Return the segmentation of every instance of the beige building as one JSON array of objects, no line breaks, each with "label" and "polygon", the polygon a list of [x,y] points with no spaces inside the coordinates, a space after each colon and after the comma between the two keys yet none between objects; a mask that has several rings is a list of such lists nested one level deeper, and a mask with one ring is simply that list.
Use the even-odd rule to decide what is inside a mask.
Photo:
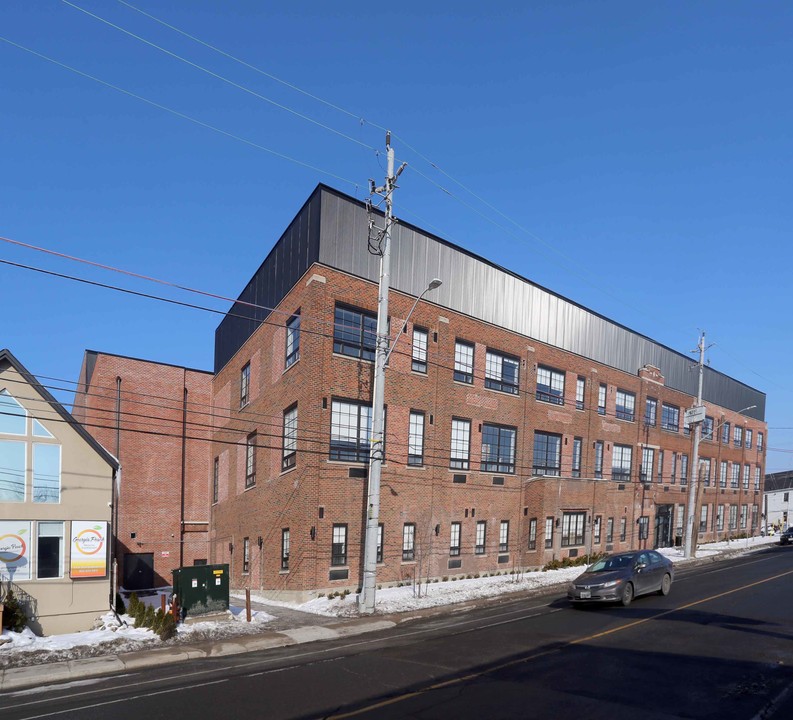
[{"label": "beige building", "polygon": [[10,588],[22,602],[34,633],[50,635],[90,629],[96,618],[109,609],[111,588],[109,551],[111,508],[118,463],[22,365],[8,350],[0,350],[0,596],[4,597]]}]

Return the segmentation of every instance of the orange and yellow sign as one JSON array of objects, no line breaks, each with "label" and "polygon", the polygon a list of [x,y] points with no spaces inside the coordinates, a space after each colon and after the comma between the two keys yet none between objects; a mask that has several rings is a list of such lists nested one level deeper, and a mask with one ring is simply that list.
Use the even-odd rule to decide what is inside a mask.
[{"label": "orange and yellow sign", "polygon": [[27,521],[1,521],[0,526],[0,579],[5,580],[18,581],[30,579],[30,561],[29,550],[31,531],[31,523]]},{"label": "orange and yellow sign", "polygon": [[107,576],[107,522],[72,521],[71,548],[71,561],[70,578],[102,578]]}]

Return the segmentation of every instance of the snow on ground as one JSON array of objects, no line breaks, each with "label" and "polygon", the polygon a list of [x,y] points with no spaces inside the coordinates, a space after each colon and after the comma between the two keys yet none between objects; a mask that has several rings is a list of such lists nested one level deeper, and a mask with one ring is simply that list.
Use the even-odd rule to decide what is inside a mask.
[{"label": "snow on ground", "polygon": [[[111,612],[99,617],[94,630],[57,636],[37,637],[28,628],[20,634],[4,630],[0,639],[0,667],[29,665],[151,648],[163,644],[151,630],[134,627],[134,620],[125,614],[121,624]],[[540,571],[436,582],[419,586],[408,585],[378,589],[376,597],[377,612],[385,614],[410,611],[517,592],[524,592],[571,581],[584,570],[582,566],[544,572]],[[274,617],[260,609],[252,610],[252,622],[247,624],[244,606],[232,605],[224,619],[179,625],[177,638],[169,643],[193,642],[261,632]],[[331,617],[352,617],[357,615],[357,594],[352,593],[342,597],[319,597],[304,603],[280,602],[250,595],[253,602]],[[747,539],[727,541],[698,546],[697,558],[749,549],[778,542],[776,537],[757,537]],[[659,551],[677,564],[685,562],[681,548],[666,548]],[[162,591],[155,591],[140,600],[159,608]],[[244,596],[233,593],[231,598],[244,600]]]}]

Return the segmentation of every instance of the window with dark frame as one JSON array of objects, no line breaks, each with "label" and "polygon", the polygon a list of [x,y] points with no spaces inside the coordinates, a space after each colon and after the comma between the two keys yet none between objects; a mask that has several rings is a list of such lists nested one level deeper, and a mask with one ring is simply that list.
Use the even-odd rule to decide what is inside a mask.
[{"label": "window with dark frame", "polygon": [[700,515],[699,528],[698,532],[702,533],[707,531],[708,511],[708,504],[702,504],[700,511]]},{"label": "window with dark frame", "polygon": [[289,528],[282,528],[281,551],[281,570],[285,571],[289,570],[290,542],[290,532]]},{"label": "window with dark frame", "polygon": [[413,466],[422,466],[424,462],[423,448],[424,444],[424,424],[425,416],[423,412],[411,409],[409,417],[408,459],[408,465]]},{"label": "window with dark frame", "polygon": [[515,455],[517,428],[484,423],[482,427],[482,440],[481,467],[482,471],[511,474],[515,473]]},{"label": "window with dark frame", "polygon": [[586,512],[564,512],[562,516],[561,543],[561,547],[568,547],[582,545],[584,544],[584,531],[586,520]]},{"label": "window with dark frame", "polygon": [[612,461],[612,480],[623,482],[629,481],[630,477],[632,462],[632,446],[613,444]]},{"label": "window with dark frame", "polygon": [[753,430],[749,428],[745,429],[745,449],[751,449],[753,440]]},{"label": "window with dark frame", "polygon": [[572,477],[581,477],[581,466],[582,450],[583,438],[579,437],[575,437],[573,441],[572,470]]},{"label": "window with dark frame", "polygon": [[680,411],[679,407],[666,403],[662,403],[661,428],[671,432],[679,432],[679,415]]},{"label": "window with dark frame", "polygon": [[376,557],[376,563],[383,563],[383,547],[384,527],[384,523],[379,523],[378,526],[377,540]]},{"label": "window with dark frame", "polygon": [[737,463],[732,463],[732,469],[731,480],[730,485],[731,489],[738,489],[740,481],[740,465]]},{"label": "window with dark frame", "polygon": [[535,431],[534,436],[533,459],[533,475],[559,476],[561,464],[561,450],[562,436],[557,434]]},{"label": "window with dark frame", "polygon": [[284,411],[283,418],[283,427],[282,470],[286,470],[295,466],[296,462],[297,438],[297,428],[298,412],[297,403]]},{"label": "window with dark frame", "polygon": [[600,544],[601,540],[602,516],[596,516],[594,520],[593,527],[593,544]]},{"label": "window with dark frame", "polygon": [[658,452],[657,475],[656,479],[658,483],[663,483],[664,461],[664,450],[659,450]]},{"label": "window with dark frame", "polygon": [[617,389],[616,394],[616,418],[619,419],[633,422],[635,418],[635,394],[631,392],[621,389]]},{"label": "window with dark frame", "polygon": [[250,380],[250,361],[243,366],[240,375],[240,409],[244,408],[249,402]]},{"label": "window with dark frame", "polygon": [[542,401],[564,406],[564,393],[565,373],[547,366],[538,365],[537,369],[536,392],[536,399]]},{"label": "window with dark frame", "polygon": [[727,484],[728,466],[727,461],[720,461],[719,482],[719,486],[722,488],[726,488]]},{"label": "window with dark frame", "polygon": [[486,353],[485,384],[486,388],[517,395],[519,391],[519,375],[520,359],[497,351],[488,349]]},{"label": "window with dark frame", "polygon": [[404,523],[403,528],[402,561],[415,561],[415,531],[416,527],[414,523]]},{"label": "window with dark frame", "polygon": [[248,488],[254,486],[256,481],[256,442],[257,436],[256,432],[251,432],[246,439],[246,464],[245,487]]},{"label": "window with dark frame", "polygon": [[646,399],[645,412],[645,416],[644,420],[645,424],[651,427],[655,427],[657,422],[657,399],[649,397]]},{"label": "window with dark frame", "polygon": [[36,560],[37,558],[36,573],[36,579],[49,579],[63,577],[63,550],[64,524],[60,521],[38,521],[37,528]]},{"label": "window with dark frame", "polygon": [[212,491],[213,495],[213,503],[217,503],[219,496],[219,458],[215,456],[213,463]]},{"label": "window with dark frame", "polygon": [[370,361],[374,361],[376,350],[377,319],[375,314],[337,304],[335,308],[334,323],[334,339],[333,352],[360,359]]},{"label": "window with dark frame", "polygon": [[688,483],[688,474],[689,458],[688,454],[680,454],[680,481],[681,485]]},{"label": "window with dark frame", "polygon": [[722,425],[722,431],[721,436],[722,444],[728,444],[730,437],[730,423],[725,421]]},{"label": "window with dark frame", "polygon": [[412,339],[412,348],[411,369],[416,372],[427,374],[428,330],[414,325]]},{"label": "window with dark frame", "polygon": [[451,523],[450,530],[450,546],[449,555],[452,557],[456,557],[460,555],[461,549],[461,522],[456,521]]},{"label": "window with dark frame", "polygon": [[347,564],[347,524],[334,524],[332,528],[331,563],[332,566],[343,566]]},{"label": "window with dark frame", "polygon": [[461,382],[468,384],[473,384],[474,362],[474,345],[458,339],[455,344],[454,366],[453,377],[454,381]]},{"label": "window with dark frame", "polygon": [[598,391],[598,403],[597,410],[598,414],[602,415],[606,415],[607,385],[600,383]]},{"label": "window with dark frame", "polygon": [[553,547],[554,521],[554,517],[548,516],[545,521],[545,532],[544,545],[545,549],[552,549]]},{"label": "window with dark frame", "polygon": [[624,542],[626,539],[627,521],[625,517],[622,517],[620,521],[620,541]]},{"label": "window with dark frame", "polygon": [[713,441],[714,418],[710,416],[706,416],[702,424],[701,433],[701,439],[706,440]]},{"label": "window with dark frame", "polygon": [[603,475],[604,447],[604,442],[598,439],[595,443],[595,462],[594,475],[596,479],[602,479]]},{"label": "window with dark frame", "polygon": [[528,550],[536,550],[537,544],[537,518],[531,518],[529,522],[528,543]]},{"label": "window with dark frame", "polygon": [[458,418],[452,418],[451,435],[450,469],[468,470],[470,466],[470,431],[471,421]]},{"label": "window with dark frame", "polygon": [[609,516],[607,520],[606,531],[606,543],[613,543],[614,525],[614,518]]},{"label": "window with dark frame", "polygon": [[249,573],[250,567],[250,537],[244,537],[243,542],[243,562],[242,573]]},{"label": "window with dark frame", "polygon": [[734,447],[738,448],[742,447],[743,443],[743,427],[736,425],[733,429],[733,443]]},{"label": "window with dark frame", "polygon": [[503,553],[508,552],[509,548],[509,520],[503,520],[500,522],[499,535],[499,552]]},{"label": "window with dark frame", "polygon": [[364,463],[370,460],[371,412],[371,404],[355,401],[339,400],[333,399],[331,405],[331,430],[329,459],[333,460]]},{"label": "window with dark frame", "polygon": [[641,477],[641,482],[646,483],[652,481],[654,466],[654,455],[655,451],[654,448],[642,447],[642,454]]},{"label": "window with dark frame", "polygon": [[649,533],[649,516],[641,516],[638,521],[639,533],[639,540],[644,540],[648,539]]},{"label": "window with dark frame", "polygon": [[475,546],[475,554],[480,555],[485,554],[486,546],[486,521],[477,521],[476,525]]},{"label": "window with dark frame", "polygon": [[285,364],[285,368],[288,368],[300,359],[300,326],[301,320],[299,309],[295,314],[290,317],[286,324]]},{"label": "window with dark frame", "polygon": [[585,406],[585,391],[586,379],[582,376],[578,376],[576,382],[576,410],[583,410]]},{"label": "window with dark frame", "polygon": [[762,452],[764,448],[764,435],[762,432],[758,432],[757,437],[757,443],[756,447],[758,452]]}]

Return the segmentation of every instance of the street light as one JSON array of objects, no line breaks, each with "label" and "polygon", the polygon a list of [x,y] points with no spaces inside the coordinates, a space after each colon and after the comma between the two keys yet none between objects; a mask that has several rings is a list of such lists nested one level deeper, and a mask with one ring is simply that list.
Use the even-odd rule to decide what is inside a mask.
[{"label": "street light", "polygon": [[[378,313],[378,331],[373,388],[371,456],[368,483],[368,495],[366,529],[364,540],[364,558],[362,591],[359,600],[359,610],[364,613],[373,613],[375,604],[377,561],[377,546],[379,519],[381,469],[383,460],[383,427],[385,388],[385,368],[392,352],[419,302],[426,293],[439,287],[443,282],[438,278],[434,278],[416,299],[403,324],[402,328],[390,348],[388,334],[385,330],[387,313],[389,287],[388,282],[390,255],[389,245],[390,227],[390,202],[387,207],[386,251],[383,256],[383,268],[381,268],[381,289]],[[389,179],[393,158],[393,151],[389,149]]]}]

